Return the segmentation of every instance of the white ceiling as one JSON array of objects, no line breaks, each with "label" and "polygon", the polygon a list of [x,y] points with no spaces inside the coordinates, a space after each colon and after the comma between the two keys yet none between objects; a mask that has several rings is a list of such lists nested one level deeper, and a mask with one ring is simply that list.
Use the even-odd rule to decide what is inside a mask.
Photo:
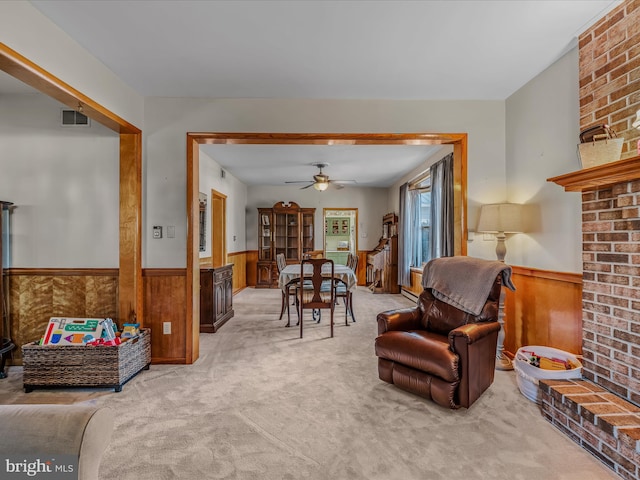
[{"label": "white ceiling", "polygon": [[[31,0],[32,4],[142,96],[352,99],[445,99],[504,100],[574,46],[578,35],[620,1],[604,0],[376,0],[235,1],[147,0]],[[359,184],[385,186],[423,161],[429,153],[426,147],[305,146],[209,145],[202,148],[232,174],[248,184],[281,184],[285,180],[303,180],[318,172],[311,164],[320,161],[332,164],[324,171],[333,179],[357,179]],[[374,179],[374,172],[390,172],[389,158],[393,158],[394,173]]]},{"label": "white ceiling", "polygon": [[[244,145],[218,144],[216,145],[202,145],[200,149],[248,185],[282,185],[287,181],[305,181],[310,182],[319,171],[314,163],[325,163],[329,165],[322,170],[331,180],[341,181],[355,180],[358,187],[389,187],[406,173],[415,169],[442,146],[398,145]],[[437,161],[440,157],[431,159]]]},{"label": "white ceiling", "polygon": [[302,1],[246,0],[242,1],[138,0],[85,1],[71,0],[32,0],[32,4],[113,71],[120,78],[144,96],[276,98],[453,99],[505,99],[566,52],[583,29],[615,3],[610,0],[440,0],[420,1],[382,0]]}]

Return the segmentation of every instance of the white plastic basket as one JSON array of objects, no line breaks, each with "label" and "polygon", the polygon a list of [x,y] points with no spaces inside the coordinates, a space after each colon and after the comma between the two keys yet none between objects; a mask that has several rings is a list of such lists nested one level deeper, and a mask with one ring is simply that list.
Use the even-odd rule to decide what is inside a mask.
[{"label": "white plastic basket", "polygon": [[[538,386],[539,379],[570,379],[581,378],[582,374],[582,365],[575,355],[555,348],[543,346],[522,346],[516,353],[513,363],[518,386],[522,394],[528,399],[537,403],[541,403],[541,397]],[[571,360],[572,363],[578,365],[577,367],[569,370],[549,370],[540,368],[530,364],[526,355],[522,351],[531,351],[540,356],[565,360]]]}]

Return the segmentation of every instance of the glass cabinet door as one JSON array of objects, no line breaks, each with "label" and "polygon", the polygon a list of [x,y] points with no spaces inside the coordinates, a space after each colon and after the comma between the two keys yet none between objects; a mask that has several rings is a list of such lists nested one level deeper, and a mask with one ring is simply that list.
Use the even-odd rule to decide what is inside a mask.
[{"label": "glass cabinet door", "polygon": [[308,253],[314,250],[314,211],[303,211],[302,216],[302,254]]},{"label": "glass cabinet door", "polygon": [[272,233],[271,216],[270,212],[261,211],[259,210],[260,221],[258,243],[258,260],[265,261],[271,260],[276,257],[272,255]]},{"label": "glass cabinet door", "polygon": [[298,261],[300,259],[299,250],[299,221],[298,223],[299,215],[297,214],[287,214],[287,251],[286,258],[290,260],[294,260]]}]

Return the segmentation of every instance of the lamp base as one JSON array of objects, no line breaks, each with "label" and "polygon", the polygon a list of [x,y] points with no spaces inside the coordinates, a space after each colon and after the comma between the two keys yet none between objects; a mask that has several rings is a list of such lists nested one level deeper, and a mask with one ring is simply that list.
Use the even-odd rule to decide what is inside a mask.
[{"label": "lamp base", "polygon": [[514,369],[512,361],[506,356],[503,354],[500,356],[496,356],[496,364],[495,366],[496,370],[509,371]]}]

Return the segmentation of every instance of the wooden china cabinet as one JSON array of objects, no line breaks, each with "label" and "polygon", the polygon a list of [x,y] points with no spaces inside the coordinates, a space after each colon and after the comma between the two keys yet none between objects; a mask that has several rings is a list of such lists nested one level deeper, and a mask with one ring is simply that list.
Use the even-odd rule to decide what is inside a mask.
[{"label": "wooden china cabinet", "polygon": [[302,208],[294,202],[278,202],[271,208],[258,208],[258,239],[257,288],[271,288],[277,286],[278,274],[276,263],[276,255],[283,253],[288,264],[299,263],[305,253],[309,253],[314,250],[314,228],[315,208]]}]

